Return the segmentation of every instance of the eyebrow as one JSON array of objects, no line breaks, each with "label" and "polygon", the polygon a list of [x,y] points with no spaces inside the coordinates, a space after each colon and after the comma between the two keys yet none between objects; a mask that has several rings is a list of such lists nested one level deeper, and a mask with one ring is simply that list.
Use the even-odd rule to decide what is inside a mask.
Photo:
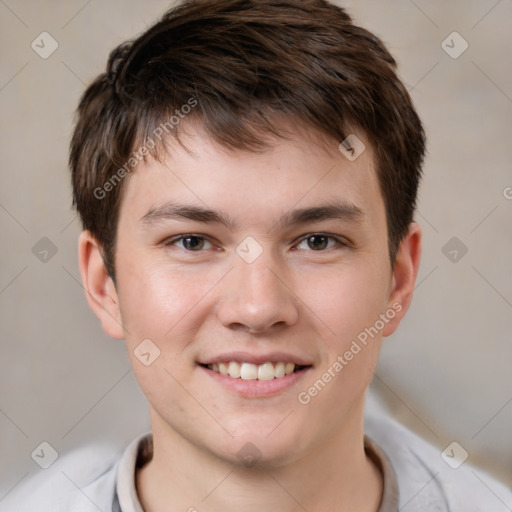
[{"label": "eyebrow", "polygon": [[[176,204],[168,202],[160,206],[150,209],[139,221],[146,230],[157,224],[170,220],[189,220],[209,224],[216,223],[224,226],[231,231],[235,230],[238,225],[236,221],[219,210],[189,205]],[[364,214],[361,208],[351,203],[337,202],[323,205],[297,209],[287,212],[273,225],[272,229],[278,228],[282,229],[293,226],[317,222],[332,219],[339,219],[347,222],[360,223],[364,220]]]},{"label": "eyebrow", "polygon": [[235,222],[218,210],[211,209],[190,205],[185,205],[175,204],[170,201],[160,206],[151,209],[139,220],[145,228],[149,228],[156,224],[164,222],[168,220],[187,220],[205,223],[215,223],[222,224],[232,231],[236,225]]},{"label": "eyebrow", "polygon": [[364,214],[361,208],[351,203],[340,202],[292,210],[283,215],[274,226],[282,229],[287,227],[306,224],[325,220],[336,219],[342,220],[346,222],[361,223],[364,219]]}]

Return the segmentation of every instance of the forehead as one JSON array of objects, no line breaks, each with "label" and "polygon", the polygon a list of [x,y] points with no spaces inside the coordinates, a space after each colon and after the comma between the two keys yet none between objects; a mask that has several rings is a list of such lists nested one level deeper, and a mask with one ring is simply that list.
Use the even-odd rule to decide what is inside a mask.
[{"label": "forehead", "polygon": [[[200,206],[205,209],[213,209],[228,213],[230,218],[238,223],[258,224],[264,221],[275,221],[276,217],[293,208],[340,202],[355,206],[371,221],[372,217],[385,216],[384,205],[378,183],[371,146],[365,141],[365,150],[353,162],[346,157],[346,150],[340,151],[334,141],[331,148],[328,142],[298,135],[290,140],[275,139],[263,150],[256,152],[227,149],[214,142],[201,130],[192,130],[182,136],[182,145],[175,141],[168,143],[167,153],[160,161],[150,158],[140,164],[126,183],[121,206],[120,221],[126,218],[131,222],[138,222],[149,212],[169,203]],[[364,136],[358,135],[359,139],[364,141]]]}]

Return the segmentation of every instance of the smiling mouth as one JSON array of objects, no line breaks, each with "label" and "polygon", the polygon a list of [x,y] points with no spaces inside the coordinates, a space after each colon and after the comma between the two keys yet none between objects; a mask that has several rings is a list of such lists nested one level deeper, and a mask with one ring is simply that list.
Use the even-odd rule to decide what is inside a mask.
[{"label": "smiling mouth", "polygon": [[203,367],[220,374],[234,379],[267,381],[275,379],[279,379],[291,374],[296,373],[310,367],[309,365],[299,365],[289,362],[266,362],[260,365],[244,362],[240,363],[236,361],[223,362],[210,364],[199,364]]}]

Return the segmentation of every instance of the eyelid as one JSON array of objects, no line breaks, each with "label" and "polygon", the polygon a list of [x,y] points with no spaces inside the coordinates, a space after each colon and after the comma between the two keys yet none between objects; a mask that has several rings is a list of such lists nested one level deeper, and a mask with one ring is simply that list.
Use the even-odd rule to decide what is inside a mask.
[{"label": "eyelid", "polygon": [[[336,234],[321,232],[311,232],[302,235],[293,242],[293,247],[295,247],[312,236],[324,236],[335,241],[341,247],[350,247],[350,242]],[[202,239],[213,245],[219,245],[212,241],[209,237],[203,234],[193,233],[184,233],[164,240],[161,245],[166,246],[171,246],[184,239],[193,237]],[[200,252],[204,251],[204,249],[200,251],[194,251],[186,250],[186,252]],[[324,252],[325,251],[317,251],[319,252]]]},{"label": "eyelid", "polygon": [[[164,240],[161,244],[163,246],[174,246],[178,242],[184,239],[189,238],[200,238],[213,245],[215,245],[213,241],[208,237],[202,234],[192,233],[184,233]],[[204,249],[200,251],[192,251],[184,249],[187,252],[202,252]]]},{"label": "eyelid", "polygon": [[[335,241],[339,246],[344,247],[350,247],[350,242],[344,238],[338,235],[330,233],[324,232],[313,232],[303,235],[296,240],[293,245],[294,247],[298,245],[309,238],[313,236],[324,236]],[[319,252],[326,252],[325,251],[316,251]]]}]

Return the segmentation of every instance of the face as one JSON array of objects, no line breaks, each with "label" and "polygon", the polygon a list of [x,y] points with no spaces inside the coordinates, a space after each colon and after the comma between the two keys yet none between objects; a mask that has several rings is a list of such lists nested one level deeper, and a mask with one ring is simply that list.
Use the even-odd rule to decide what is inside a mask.
[{"label": "face", "polygon": [[152,160],[140,166],[127,182],[120,211],[116,256],[116,300],[128,350],[137,379],[150,404],[153,428],[231,462],[240,460],[245,450],[256,452],[262,463],[285,464],[308,454],[348,425],[361,404],[375,367],[381,338],[393,332],[404,311],[393,291],[396,283],[389,260],[385,207],[379,188],[370,146],[354,161],[350,161],[334,147],[330,154],[310,140],[278,141],[262,153],[230,152],[216,145],[201,131],[193,131],[183,139],[188,151],[174,143],[164,163]]}]

